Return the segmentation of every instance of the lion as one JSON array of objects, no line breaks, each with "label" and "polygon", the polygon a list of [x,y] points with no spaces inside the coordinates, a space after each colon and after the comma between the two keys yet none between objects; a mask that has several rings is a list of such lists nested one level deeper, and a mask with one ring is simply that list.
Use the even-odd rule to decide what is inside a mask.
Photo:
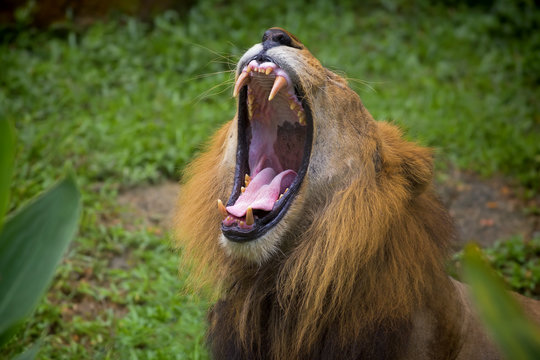
[{"label": "lion", "polygon": [[[192,275],[203,285],[210,285],[220,297],[208,313],[207,341],[214,359],[499,359],[501,354],[480,324],[470,302],[466,286],[452,279],[445,273],[444,262],[455,233],[451,218],[436,196],[432,186],[433,168],[432,151],[404,139],[398,127],[385,122],[376,122],[344,79],[324,67],[295,36],[280,28],[271,28],[265,32],[261,42],[248,49],[238,62],[233,95],[238,98],[236,115],[213,136],[205,151],[186,168],[176,219],[176,236]],[[539,318],[538,306],[531,300],[519,297],[533,315]]]}]

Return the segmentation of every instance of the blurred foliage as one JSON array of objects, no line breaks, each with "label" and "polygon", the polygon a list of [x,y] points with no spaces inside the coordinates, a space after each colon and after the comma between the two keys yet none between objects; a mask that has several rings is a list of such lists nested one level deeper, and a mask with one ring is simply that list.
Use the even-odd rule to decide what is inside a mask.
[{"label": "blurred foliage", "polygon": [[[520,236],[516,236],[504,241],[498,241],[491,247],[482,250],[485,258],[498,274],[511,289],[530,297],[540,299],[540,237],[535,237],[527,242]],[[453,274],[459,276],[462,270],[462,265],[464,253],[460,252],[453,257]]]},{"label": "blurred foliage", "polygon": [[9,193],[13,169],[14,156],[15,142],[14,144],[15,137],[12,126],[12,124],[4,119],[0,119],[0,231],[2,228],[4,217],[9,201]]},{"label": "blurred foliage", "polygon": [[39,351],[40,343],[38,343],[33,345],[26,350],[22,353],[13,358],[13,360],[31,360],[35,359]]},{"label": "blurred foliage", "polygon": [[540,358],[540,328],[527,318],[517,302],[506,290],[499,278],[492,270],[483,258],[479,248],[470,244],[464,251],[464,277],[470,287],[474,304],[481,318],[487,326],[493,337],[507,359],[535,360]]},{"label": "blurred foliage", "polygon": [[60,261],[68,245],[75,235],[80,214],[80,195],[72,178],[61,182],[40,196],[8,218],[0,234],[0,292],[2,296],[0,300],[0,346],[5,343],[24,319],[34,309],[53,277],[56,267]]},{"label": "blurred foliage", "polygon": [[9,209],[15,209],[52,184],[68,169],[75,168],[85,208],[78,237],[61,265],[51,289],[35,314],[1,352],[7,356],[18,353],[39,337],[45,338],[39,358],[50,359],[90,358],[193,359],[206,358],[203,341],[206,300],[175,291],[182,288],[186,274],[177,275],[178,252],[172,251],[168,235],[140,221],[121,219],[126,210],[117,204],[118,191],[126,188],[180,177],[180,170],[194,156],[211,133],[234,115],[234,101],[231,97],[234,65],[240,54],[260,39],[265,28],[281,25],[297,35],[326,67],[344,72],[376,119],[398,122],[414,140],[439,148],[439,157],[487,175],[502,171],[520,180],[533,193],[539,191],[540,161],[539,123],[540,119],[538,56],[540,32],[534,31],[540,14],[521,0],[512,7],[497,1],[480,6],[460,2],[438,5],[423,1],[342,2],[314,1],[255,1],[240,5],[221,1],[201,0],[182,16],[170,10],[148,22],[118,15],[96,22],[84,30],[74,24],[42,30],[22,25],[18,31],[0,35],[0,118],[11,119],[17,128],[18,144]]},{"label": "blurred foliage", "polygon": [[[80,215],[80,196],[73,179],[63,181],[5,220],[4,215],[11,183],[15,143],[11,123],[1,118],[0,126],[0,295],[0,346],[6,343],[18,327],[35,307],[52,280],[56,268],[75,233]],[[33,359],[38,352],[39,343],[18,356],[17,359]]]}]

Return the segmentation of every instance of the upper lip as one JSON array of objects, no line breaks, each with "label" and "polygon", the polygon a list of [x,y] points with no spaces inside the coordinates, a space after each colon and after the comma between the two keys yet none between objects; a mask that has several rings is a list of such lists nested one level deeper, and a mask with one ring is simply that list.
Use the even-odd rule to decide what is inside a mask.
[{"label": "upper lip", "polygon": [[[218,207],[224,218],[222,225],[222,231],[230,240],[240,242],[250,241],[262,235],[274,225],[281,220],[299,189],[307,168],[311,148],[312,132],[313,125],[309,108],[304,99],[303,90],[297,84],[293,84],[289,75],[271,58],[266,56],[262,62],[252,59],[244,64],[235,84],[234,95],[239,95],[238,108],[238,135],[237,160],[233,191],[226,206],[232,211],[233,207],[252,178],[262,172],[267,160],[267,154],[257,155],[254,160],[249,154],[257,151],[250,149],[251,141],[256,142],[251,137],[260,136],[263,140],[257,140],[256,144],[261,142],[265,144],[270,142],[262,130],[254,130],[252,122],[253,112],[258,115],[259,107],[265,107],[277,113],[273,107],[279,107],[279,116],[263,114],[259,117],[270,117],[265,121],[273,127],[270,133],[284,132],[282,125],[289,123],[297,123],[294,134],[300,133],[304,144],[300,155],[301,159],[299,168],[290,171],[297,175],[289,186],[287,191],[281,195],[271,209],[263,214],[259,210],[255,216],[251,207],[243,209],[241,218],[231,215],[221,201],[218,201]],[[276,159],[273,166],[277,173],[281,172],[279,154],[269,154]],[[253,100],[255,90],[259,93],[268,93],[268,97],[260,100],[261,104],[257,104],[257,99]],[[276,141],[273,145],[281,153],[285,151],[278,146],[283,145]],[[252,83],[248,101],[248,85]],[[287,135],[281,135],[288,139],[287,145],[292,142]],[[275,191],[280,185],[274,185],[270,189]],[[253,166],[258,161],[263,164],[259,166]],[[295,144],[293,150],[297,150],[299,144]],[[299,159],[292,159],[293,163],[297,163]],[[274,100],[279,94],[280,100]],[[291,109],[285,109],[284,103]],[[257,188],[253,191],[263,191]],[[249,170],[252,176],[247,175]],[[272,85],[268,82],[273,80]],[[260,186],[255,184],[254,188]]]}]

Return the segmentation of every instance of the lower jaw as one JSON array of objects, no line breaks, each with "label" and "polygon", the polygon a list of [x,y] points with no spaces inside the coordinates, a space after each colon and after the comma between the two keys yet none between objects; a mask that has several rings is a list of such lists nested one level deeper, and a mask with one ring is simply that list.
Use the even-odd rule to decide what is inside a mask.
[{"label": "lower jaw", "polygon": [[[256,242],[262,238],[265,238],[276,229],[284,218],[289,212],[292,204],[297,201],[297,195],[301,186],[305,174],[307,170],[307,165],[305,169],[301,169],[289,189],[284,195],[282,199],[277,202],[275,207],[262,217],[258,218],[251,228],[242,228],[238,226],[227,226],[225,222],[222,222],[221,229],[223,235],[229,242],[244,244],[252,242]],[[229,200],[229,204],[233,204],[239,198],[232,196]]]},{"label": "lower jaw", "polygon": [[232,241],[224,235],[221,235],[219,240],[220,244],[225,250],[229,256],[238,257],[243,258],[258,263],[262,263],[278,253],[280,248],[280,237],[273,232],[277,229],[271,229],[263,236],[252,241],[240,243]]}]

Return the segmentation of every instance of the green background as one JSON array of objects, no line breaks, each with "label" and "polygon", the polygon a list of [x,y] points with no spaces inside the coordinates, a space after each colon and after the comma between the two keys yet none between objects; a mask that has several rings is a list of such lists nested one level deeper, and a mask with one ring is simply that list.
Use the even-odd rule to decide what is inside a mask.
[{"label": "green background", "polygon": [[[181,169],[197,152],[202,142],[219,126],[235,114],[232,92],[234,63],[246,49],[260,40],[265,29],[278,25],[296,34],[324,65],[346,77],[376,119],[392,121],[403,127],[410,138],[436,148],[438,164],[452,164],[488,176],[501,172],[522,185],[527,195],[534,196],[540,188],[540,89],[540,14],[532,1],[493,1],[474,5],[453,0],[437,6],[426,2],[391,1],[371,2],[298,2],[273,0],[236,3],[200,0],[182,12],[166,11],[144,20],[116,13],[94,19],[84,27],[76,19],[47,27],[33,27],[30,14],[19,12],[16,23],[0,28],[0,117],[14,122],[18,142],[9,210],[13,211],[71,170],[76,175],[83,201],[83,216],[78,234],[61,265],[49,293],[12,341],[0,350],[4,357],[16,354],[41,337],[40,359],[204,359],[204,316],[208,300],[182,291],[186,275],[177,272],[179,254],[173,250],[170,234],[143,226],[130,226],[118,221],[124,209],[117,204],[118,192],[136,186],[158,183],[166,179],[179,180]],[[128,266],[112,267],[118,257]]]}]

